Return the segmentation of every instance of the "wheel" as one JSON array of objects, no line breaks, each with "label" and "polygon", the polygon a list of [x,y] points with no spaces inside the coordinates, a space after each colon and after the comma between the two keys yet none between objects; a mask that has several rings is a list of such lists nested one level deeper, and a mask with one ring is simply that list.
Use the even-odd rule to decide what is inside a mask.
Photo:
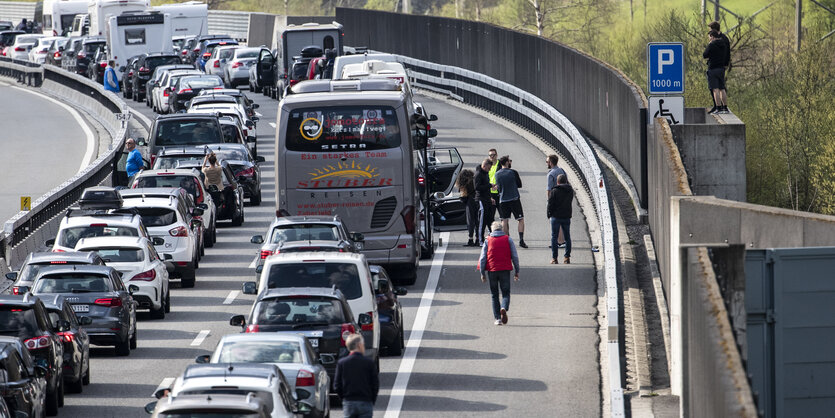
[{"label": "wheel", "polygon": [[403,330],[401,329],[398,337],[392,346],[387,347],[387,354],[394,356],[399,356],[402,354],[404,343]]},{"label": "wheel", "polygon": [[129,343],[130,349],[136,349],[137,347],[137,338],[138,330],[136,327],[133,334],[134,335],[130,338]]},{"label": "wheel", "polygon": [[[70,393],[83,393],[83,387],[84,371],[82,370],[77,378],[74,382],[71,382],[67,388]],[[82,360],[82,366],[84,363],[83,358]]]},{"label": "wheel", "polygon": [[233,226],[241,226],[244,222],[244,212],[241,208],[241,210],[239,210],[237,214],[233,217],[231,222]]},{"label": "wheel", "polygon": [[[205,239],[203,240],[201,240],[200,247],[200,257],[205,256]],[[205,232],[204,230],[204,234],[205,236]]]},{"label": "wheel", "polygon": [[204,233],[203,246],[205,247],[209,247],[209,248],[213,247],[214,243],[212,235],[213,235],[214,231],[207,229]]},{"label": "wheel", "polygon": [[151,107],[152,105],[150,96],[146,93],[145,100],[145,102],[147,107]]},{"label": "wheel", "polygon": [[170,303],[170,290],[166,293],[165,302],[165,313],[170,313],[171,306]]},{"label": "wheel", "polygon": [[45,405],[45,412],[47,416],[57,416],[58,414],[59,403],[58,394],[58,388],[56,387],[51,393],[47,390]]},{"label": "wheel", "polygon": [[87,364],[87,368],[86,372],[83,376],[82,381],[83,385],[89,385],[90,383],[90,375],[91,371],[90,370],[89,360],[88,358]]},{"label": "wheel", "polygon": [[195,284],[196,279],[195,276],[195,272],[193,268],[192,270],[187,272],[183,274],[183,276],[181,280],[181,284],[183,288],[193,288]]},{"label": "wheel", "polygon": [[409,266],[400,268],[398,273],[398,279],[395,281],[399,284],[406,285],[412,285],[416,282],[417,276],[417,266],[413,266]]},{"label": "wheel", "polygon": [[115,352],[117,356],[128,356],[130,353],[130,341],[128,340],[124,340],[126,341],[121,341],[116,344],[115,348]]},{"label": "wheel", "polygon": [[261,204],[262,198],[261,192],[259,189],[257,195],[253,195],[250,199],[251,204],[254,206],[258,206]]},{"label": "wheel", "polygon": [[153,309],[153,307],[150,311],[150,315],[152,319],[160,319],[160,320],[165,318],[166,308],[166,298],[165,296],[161,298],[160,308],[158,309]]},{"label": "wheel", "polygon": [[64,394],[64,387],[63,376],[61,376],[59,381],[60,381],[59,385],[58,394],[58,406],[63,408],[65,399]]}]

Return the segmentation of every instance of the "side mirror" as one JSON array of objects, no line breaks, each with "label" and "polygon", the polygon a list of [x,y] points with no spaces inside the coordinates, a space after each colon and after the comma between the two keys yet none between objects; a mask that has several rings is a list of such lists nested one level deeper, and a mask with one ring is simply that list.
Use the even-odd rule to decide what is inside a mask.
[{"label": "side mirror", "polygon": [[234,326],[238,326],[242,327],[246,326],[246,321],[244,315],[235,315],[230,318],[229,323],[230,325]]},{"label": "side mirror", "polygon": [[260,117],[259,117],[256,116],[251,118],[251,121],[256,122],[260,121]]},{"label": "side mirror", "polygon": [[364,240],[364,234],[357,232],[351,232],[349,235],[352,241],[357,242],[363,242]]},{"label": "side mirror", "polygon": [[328,354],[320,354],[320,356],[319,360],[320,364],[325,365],[335,364],[336,363],[336,359],[334,355]]},{"label": "side mirror", "polygon": [[164,245],[165,243],[164,239],[160,237],[152,237],[152,244],[155,246]]},{"label": "side mirror", "polygon": [[205,211],[206,210],[208,210],[208,205],[205,203],[200,203],[196,205],[196,207],[201,209]]},{"label": "side mirror", "polygon": [[242,285],[242,292],[243,294],[252,295],[256,295],[257,293],[257,286],[256,282],[252,281],[248,282],[244,282]]},{"label": "side mirror", "polygon": [[137,292],[141,289],[136,285],[129,285],[128,288],[130,294],[133,295],[133,293]]},{"label": "side mirror", "polygon": [[260,105],[256,103],[255,103],[251,105],[251,108],[254,109],[259,109],[260,107]]},{"label": "side mirror", "polygon": [[57,322],[56,331],[59,332],[64,332],[70,330],[71,326],[71,325],[68,320],[60,319]]},{"label": "side mirror", "polygon": [[196,357],[195,359],[195,363],[202,364],[206,364],[210,362],[210,360],[211,356],[207,354],[203,355],[201,355]]},{"label": "side mirror", "polygon": [[363,313],[359,315],[358,319],[359,325],[369,325],[373,323],[373,320],[371,316],[366,313]]},{"label": "side mirror", "polygon": [[[254,136],[250,136],[252,135],[248,136],[247,137],[246,142],[251,143],[255,143],[257,140],[258,139]],[[250,129],[252,129],[251,127]]]},{"label": "side mirror", "polygon": [[136,140],[136,144],[139,146],[143,146],[147,145],[145,138],[141,137]]},{"label": "side mirror", "polygon": [[92,324],[92,318],[85,316],[80,316],[82,317],[78,317],[79,324],[83,326]]},{"label": "side mirror", "polygon": [[164,261],[169,261],[173,259],[173,258],[172,254],[166,253],[162,255]]},{"label": "side mirror", "polygon": [[5,274],[5,278],[8,280],[12,281],[16,280],[18,273],[19,272],[10,272]]},{"label": "side mirror", "polygon": [[256,163],[262,163],[266,161],[264,156],[256,156],[255,159]]},{"label": "side mirror", "polygon": [[56,239],[49,239],[45,241],[44,244],[46,247],[50,247],[54,246],[55,240]]},{"label": "side mirror", "polygon": [[202,208],[194,208],[192,211],[192,216],[199,216],[203,215],[204,211]]},{"label": "side mirror", "polygon": [[259,275],[262,273],[263,269],[263,265],[258,265],[255,270],[258,276]]},{"label": "side mirror", "polygon": [[393,293],[398,296],[402,296],[407,295],[408,291],[408,290],[402,287],[397,287],[399,288],[395,288]]},{"label": "side mirror", "polygon": [[446,196],[444,192],[437,192],[433,194],[432,197],[437,200],[444,199]]},{"label": "side mirror", "polygon": [[47,375],[47,370],[45,367],[36,365],[35,367],[34,365],[34,373],[35,377],[40,378],[45,378]]},{"label": "side mirror", "polygon": [[156,407],[157,401],[153,401],[148,403],[147,403],[144,408],[145,412],[152,415]]},{"label": "side mirror", "polygon": [[264,243],[264,239],[262,235],[254,235],[253,237],[252,235],[250,242],[253,244],[262,244]]},{"label": "side mirror", "polygon": [[428,137],[431,138],[433,138],[437,136],[437,130],[433,128],[428,130]]},{"label": "side mirror", "polygon": [[377,282],[377,289],[378,293],[386,293],[390,290],[390,286],[388,280],[383,279],[379,279]]},{"label": "side mirror", "polygon": [[120,72],[125,72],[126,68],[125,66],[121,66],[119,69]]},{"label": "side mirror", "polygon": [[430,114],[429,119],[427,120],[432,121],[437,121],[438,119],[438,117],[434,114]]}]

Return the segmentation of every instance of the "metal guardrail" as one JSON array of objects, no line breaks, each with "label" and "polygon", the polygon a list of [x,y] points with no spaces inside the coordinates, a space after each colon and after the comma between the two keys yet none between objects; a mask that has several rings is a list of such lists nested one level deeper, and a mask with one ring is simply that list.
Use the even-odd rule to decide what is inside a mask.
[{"label": "metal guardrail", "polygon": [[15,78],[19,83],[23,83],[35,87],[39,87],[43,79],[43,70],[41,66],[28,61],[17,60],[5,57],[0,57],[0,61],[6,64],[0,68],[0,74],[8,77]]},{"label": "metal guardrail", "polygon": [[599,162],[588,141],[571,121],[547,103],[530,93],[506,83],[484,75],[458,67],[442,65],[398,55],[398,59],[406,67],[415,86],[448,93],[464,102],[489,111],[512,121],[538,135],[559,151],[577,168],[594,203],[601,231],[600,239],[604,258],[604,274],[606,285],[608,332],[607,350],[609,370],[610,406],[610,416],[615,417],[625,416],[620,357],[619,294],[617,279],[618,262],[615,255],[613,215],[609,193]]}]

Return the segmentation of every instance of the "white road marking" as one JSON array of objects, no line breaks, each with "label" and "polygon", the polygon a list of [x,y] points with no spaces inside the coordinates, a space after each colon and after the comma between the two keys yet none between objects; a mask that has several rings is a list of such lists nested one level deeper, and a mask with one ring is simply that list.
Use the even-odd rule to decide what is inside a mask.
[{"label": "white road marking", "polygon": [[10,85],[10,87],[35,95],[39,96],[63,108],[72,115],[75,120],[84,132],[87,139],[87,148],[84,156],[82,159],[78,172],[82,171],[85,168],[97,157],[93,155],[96,144],[96,138],[92,131],[85,121],[78,112],[78,111],[66,104],[44,94],[26,89],[21,87]]},{"label": "white road marking", "polygon": [[255,114],[256,116],[261,117],[263,116],[261,113],[256,111]]},{"label": "white road marking", "polygon": [[[446,246],[438,246],[433,258],[429,275],[415,319],[397,375],[389,397],[389,401],[384,418],[395,418],[399,417],[411,373],[415,363],[417,354],[428,319],[428,317],[439,279],[446,250]],[[440,233],[440,240],[448,242],[449,232]]]},{"label": "white road marking", "polygon": [[261,255],[259,255],[254,258],[253,259],[251,263],[251,264],[247,267],[252,269],[256,268],[256,265],[258,260],[260,256]]},{"label": "white road marking", "polygon": [[154,397],[154,393],[155,393],[161,389],[170,387],[176,378],[172,377],[166,377],[168,378],[164,378],[155,390],[151,395],[151,397]]},{"label": "white road marking", "polygon": [[276,128],[276,124],[272,122],[269,122],[269,124],[272,128]]},{"label": "white road marking", "polygon": [[234,290],[236,291],[231,291],[224,301],[223,302],[224,305],[228,305],[232,303],[238,295],[240,291]]},{"label": "white road marking", "polygon": [[210,330],[201,330],[195,338],[191,343],[190,345],[193,346],[200,346],[209,335],[210,334]]}]

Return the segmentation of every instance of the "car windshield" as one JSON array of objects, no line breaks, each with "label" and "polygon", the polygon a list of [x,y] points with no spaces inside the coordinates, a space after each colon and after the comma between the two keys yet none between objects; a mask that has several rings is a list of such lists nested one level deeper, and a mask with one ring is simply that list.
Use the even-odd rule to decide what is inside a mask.
[{"label": "car windshield", "polygon": [[265,299],[257,303],[254,312],[258,314],[254,322],[259,325],[282,325],[312,323],[342,324],[346,322],[345,314],[342,309],[340,301],[330,298],[312,297],[306,298]]},{"label": "car windshield", "polygon": [[147,227],[167,226],[176,222],[177,220],[176,212],[174,210],[166,208],[140,207],[135,208],[139,213],[142,219],[143,224]]},{"label": "car windshield", "polygon": [[242,142],[241,133],[239,129],[238,129],[236,125],[225,124],[221,124],[224,136],[224,143],[238,143]]},{"label": "car windshield", "polygon": [[[155,163],[154,169],[175,169],[181,166],[181,162],[194,163],[198,164],[202,162],[204,158],[203,153],[198,155],[183,155],[163,156],[159,157]],[[225,135],[225,128],[224,133]]]},{"label": "car windshield", "polygon": [[4,34],[0,35],[0,44],[5,45],[9,45],[13,43],[15,39],[19,34],[13,33],[6,33],[8,34]]},{"label": "car windshield", "polygon": [[2,305],[0,308],[0,335],[9,336],[15,336],[24,339],[31,338],[36,335],[39,328],[37,322],[34,310],[24,306],[14,306]]},{"label": "car windshield", "polygon": [[256,49],[252,49],[254,50],[247,50],[239,51],[236,56],[237,59],[252,58],[257,58],[260,50]]},{"label": "car windshield", "polygon": [[334,286],[342,292],[347,299],[356,299],[362,296],[362,289],[358,269],[354,263],[333,263],[305,262],[303,263],[289,263],[275,264],[270,267],[268,275],[268,288],[312,287],[321,288],[330,288]]},{"label": "car windshield", "polygon": [[[246,154],[243,150],[237,149],[224,149],[220,150],[216,150],[215,153],[221,160],[240,160],[245,161],[248,159]],[[237,132],[237,129],[234,130]]]},{"label": "car windshield", "polygon": [[[137,180],[136,188],[153,188],[155,187],[170,188],[183,187],[196,201],[197,197],[197,186],[195,177],[191,175],[149,175],[141,177]],[[142,214],[141,209],[139,214]],[[144,222],[144,215],[142,215],[143,219]],[[202,162],[202,157],[200,161]],[[152,226],[147,224],[145,225]]]},{"label": "car windshield", "polygon": [[215,363],[302,363],[303,359],[300,346],[297,342],[261,341],[230,341],[224,343],[220,349],[220,352]]},{"label": "car windshield", "polygon": [[160,56],[158,57],[150,57],[146,58],[145,63],[145,67],[151,69],[158,67],[156,66],[171,64],[181,64],[181,59],[176,56]]},{"label": "car windshield", "polygon": [[33,293],[37,294],[46,293],[76,293],[99,292],[107,292],[111,291],[108,281],[106,276],[96,274],[84,273],[64,273],[60,274],[51,274],[43,276],[38,279],[33,287]]},{"label": "car windshield", "polygon": [[224,86],[222,80],[218,77],[189,76],[181,80],[179,84],[181,88],[185,87],[193,89],[198,89],[220,87]]},{"label": "car windshield", "polygon": [[88,43],[84,45],[84,50],[87,55],[91,55],[95,53],[99,47],[103,46],[106,43],[102,42],[95,42],[93,43]]},{"label": "car windshield", "polygon": [[137,228],[130,226],[110,226],[93,224],[89,226],[79,226],[66,228],[60,232],[57,241],[57,246],[74,248],[78,241],[83,238],[87,238],[107,236],[119,236],[138,237],[139,235]]},{"label": "car windshield", "polygon": [[89,263],[82,263],[62,261],[57,261],[55,262],[37,263],[33,263],[27,264],[23,266],[18,274],[17,278],[17,282],[29,282],[34,281],[40,271],[45,267],[49,266],[62,265],[85,265]]},{"label": "car windshield", "polygon": [[287,149],[292,151],[315,152],[338,146],[350,149],[360,149],[371,150],[395,148],[400,147],[401,141],[400,129],[396,112],[393,107],[369,105],[367,106],[345,106],[299,109],[291,111],[285,128]]},{"label": "car windshield", "polygon": [[276,244],[286,242],[318,240],[322,240],[337,241],[339,236],[337,226],[328,224],[289,224],[285,225],[280,225],[273,229],[270,242]]},{"label": "car windshield", "polygon": [[144,253],[141,249],[133,247],[122,247],[118,248],[109,248],[87,249],[81,249],[78,251],[95,252],[107,263],[112,262],[139,262],[144,260]]},{"label": "car windshield", "polygon": [[178,119],[176,120],[168,120],[158,121],[156,140],[156,146],[187,145],[198,145],[218,143],[222,142],[222,135],[218,127],[217,121],[212,119],[186,119],[182,120]]},{"label": "car windshield", "polygon": [[292,69],[292,80],[306,80],[306,77],[309,64],[305,62],[294,62]]},{"label": "car windshield", "polygon": [[228,48],[226,49],[220,50],[218,55],[220,59],[227,59],[233,56],[234,52],[234,49]]}]

